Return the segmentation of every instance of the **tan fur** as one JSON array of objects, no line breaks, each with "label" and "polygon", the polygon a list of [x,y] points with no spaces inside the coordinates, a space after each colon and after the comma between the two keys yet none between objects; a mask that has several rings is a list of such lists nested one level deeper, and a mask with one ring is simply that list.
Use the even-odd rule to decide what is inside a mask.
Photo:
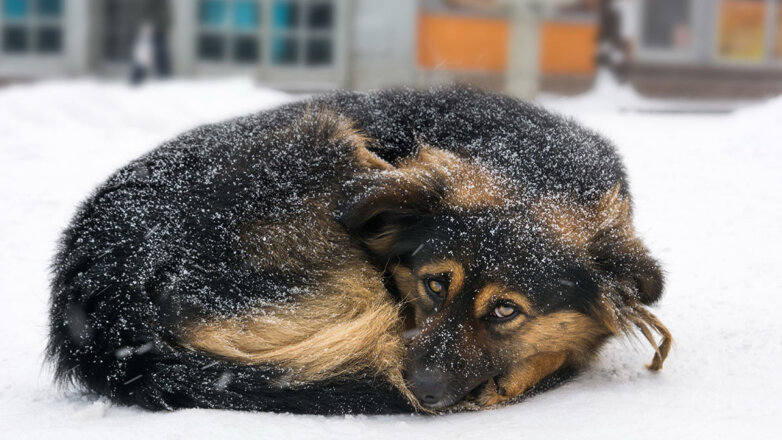
[{"label": "tan fur", "polygon": [[[674,340],[671,333],[663,323],[653,314],[641,304],[635,301],[630,301],[626,304],[617,304],[605,298],[593,311],[593,315],[597,316],[602,325],[615,335],[631,335],[637,328],[654,349],[655,353],[651,363],[646,366],[651,370],[657,371],[661,369],[673,345]],[[658,342],[651,331],[658,333],[662,337]]]},{"label": "tan fur", "polygon": [[600,322],[585,314],[574,311],[560,311],[537,317],[525,325],[521,330],[518,340],[521,347],[520,352],[521,357],[526,358],[545,352],[566,352],[570,354],[571,360],[579,362],[588,360],[593,354],[594,350],[604,338],[611,334]]},{"label": "tan fur", "polygon": [[355,153],[359,163],[368,168],[380,170],[388,170],[393,169],[392,165],[382,159],[366,147],[366,141],[362,145],[357,147]]},{"label": "tan fur", "polygon": [[401,265],[397,265],[390,270],[398,289],[402,296],[403,306],[407,310],[406,317],[412,314],[406,325],[406,330],[422,323],[425,316],[414,305],[419,301],[430,304],[433,302],[423,286],[422,278],[428,275],[448,274],[450,278],[446,300],[446,304],[452,300],[454,295],[458,294],[461,290],[464,282],[464,270],[460,263],[453,260],[445,260],[423,266],[415,273],[410,269]]},{"label": "tan fur", "polygon": [[514,320],[515,326],[504,331],[514,333],[514,344],[503,351],[505,371],[484,389],[477,399],[478,405],[487,406],[497,404],[517,398],[547,376],[553,373],[566,364],[576,366],[584,365],[596,355],[597,348],[611,333],[599,322],[591,317],[581,313],[572,311],[561,311],[528,319],[520,324]]},{"label": "tan fur", "polygon": [[[328,199],[314,198],[306,202],[307,208],[303,213],[298,213],[272,221],[252,221],[241,225],[239,231],[243,248],[252,259],[256,269],[265,269],[303,271],[311,268],[313,264],[322,261],[324,255],[334,255],[350,248],[349,236],[332,216],[333,207]],[[373,140],[356,128],[353,120],[328,108],[314,107],[307,107],[297,124],[302,127],[326,135],[329,142],[345,142],[352,148],[357,165],[368,170],[392,170],[394,167],[369,150]],[[376,247],[390,246],[394,239],[392,230],[388,234],[377,238]],[[282,132],[289,133],[293,127],[288,127]]]},{"label": "tan fur", "polygon": [[[418,269],[417,273],[417,277],[420,281],[424,276],[429,275],[448,274],[450,278],[450,282],[448,286],[448,292],[444,304],[446,305],[453,300],[454,296],[461,292],[465,278],[464,268],[460,263],[454,260],[445,260],[428,264]],[[418,292],[421,297],[428,297],[423,283],[418,283]]]},{"label": "tan fur", "polygon": [[512,200],[511,185],[485,167],[473,161],[459,157],[452,153],[423,144],[416,155],[402,160],[395,169],[389,171],[384,174],[389,183],[389,191],[429,191],[435,193],[439,191],[435,184],[442,184],[443,191],[441,202],[446,205],[470,210],[494,206],[505,206]]},{"label": "tan fur", "polygon": [[479,319],[487,315],[491,312],[490,307],[500,301],[505,300],[509,301],[517,305],[526,316],[533,316],[536,314],[532,305],[528,298],[522,294],[502,287],[496,284],[488,284],[477,292],[474,302],[475,317]]},{"label": "tan fur", "polygon": [[417,294],[417,286],[418,282],[417,278],[408,267],[401,265],[396,265],[391,269],[391,273],[401,297],[401,307],[404,323],[404,330],[406,331],[417,327],[415,301]]},{"label": "tan fur", "polygon": [[[632,207],[629,198],[621,195],[621,186],[617,184],[603,195],[599,200],[586,206],[568,199],[542,198],[533,208],[533,212],[556,233],[565,245],[569,245],[588,257],[588,246],[601,231],[611,231],[618,245],[626,253],[647,254],[644,245],[636,235],[632,221]],[[667,328],[650,312],[641,304],[634,300],[626,298],[617,298],[620,294],[603,290],[601,294],[601,301],[592,311],[602,325],[614,335],[631,334],[637,328],[655,350],[653,361],[647,367],[654,370],[661,369],[673,343],[673,338]],[[663,337],[659,343],[654,339],[650,328]],[[627,287],[617,286],[622,289]]]},{"label": "tan fur", "polygon": [[[297,125],[318,133],[320,138],[324,137],[331,142],[345,142],[353,148],[353,156],[358,166],[362,168],[380,170],[388,170],[393,169],[392,165],[382,159],[370,150],[374,140],[357,128],[355,122],[348,117],[326,107],[308,105],[297,121]],[[290,131],[290,126],[286,130]]]},{"label": "tan fur", "polygon": [[342,115],[334,114],[337,122],[336,131],[333,138],[345,140],[355,147],[355,156],[361,166],[371,169],[380,170],[390,170],[395,167],[379,157],[369,149],[373,141],[362,132],[355,127],[355,123],[348,118]]},{"label": "tan fur", "polygon": [[483,406],[491,406],[511,400],[520,396],[547,376],[553,373],[563,366],[567,358],[567,354],[563,352],[552,352],[550,353],[541,353],[523,361],[519,367],[495,380],[477,399],[479,404]]},{"label": "tan fur", "polygon": [[621,196],[621,186],[617,184],[597,201],[586,205],[567,198],[559,197],[543,197],[534,204],[532,208],[533,213],[553,230],[564,243],[583,249],[600,231],[610,227],[625,236],[630,237],[634,235],[631,213],[631,203],[629,198]]},{"label": "tan fur", "polygon": [[181,344],[188,348],[245,364],[272,365],[289,369],[291,382],[311,382],[363,372],[383,375],[414,403],[402,376],[403,341],[401,337],[402,326],[397,305],[393,303],[381,282],[378,274],[366,265],[354,267],[355,261],[350,267],[334,272],[311,293],[288,303],[272,305],[235,316],[195,323],[187,327],[181,336]]},{"label": "tan fur", "polygon": [[322,262],[324,255],[337,255],[349,252],[356,256],[357,252],[350,252],[349,237],[333,218],[326,203],[320,200],[311,200],[307,202],[308,209],[302,214],[296,213],[273,221],[252,221],[241,225],[239,230],[241,247],[257,270],[294,271],[305,271]]},{"label": "tan fur", "polygon": [[392,270],[392,275],[395,281],[397,288],[402,295],[403,299],[407,301],[412,301],[415,297],[417,291],[418,279],[408,267],[400,265],[396,265]]},{"label": "tan fur", "polygon": [[397,242],[397,235],[399,232],[398,228],[391,226],[371,236],[364,239],[364,242],[368,248],[371,251],[378,255],[385,255],[389,253],[392,247]]},{"label": "tan fur", "polygon": [[404,172],[414,172],[423,168],[440,173],[446,182],[447,191],[445,195],[445,203],[451,206],[458,206],[467,209],[474,209],[491,206],[504,206],[511,197],[508,187],[507,182],[502,182],[500,178],[486,168],[473,161],[457,157],[455,154],[429,146],[421,146],[418,155],[400,165],[400,169]]}]

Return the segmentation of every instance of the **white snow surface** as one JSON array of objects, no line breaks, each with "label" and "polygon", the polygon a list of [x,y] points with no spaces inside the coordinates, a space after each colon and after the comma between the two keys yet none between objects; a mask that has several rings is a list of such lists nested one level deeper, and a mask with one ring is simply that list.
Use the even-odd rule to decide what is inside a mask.
[{"label": "white snow surface", "polygon": [[677,340],[663,371],[654,374],[643,367],[653,354],[647,344],[631,340],[615,340],[606,347],[594,365],[570,383],[518,404],[495,410],[439,416],[362,416],[332,417],[205,410],[183,410],[159,414],[123,407],[52,385],[50,372],[43,363],[47,318],[49,266],[59,234],[74,213],[78,203],[117,168],[169,138],[192,127],[275,106],[294,97],[254,86],[248,79],[212,81],[179,81],[148,85],[136,90],[122,84],[86,80],[22,85],[0,89],[0,421],[3,438],[186,438],[445,438],[689,438],[708,435],[712,438],[770,438],[782,429],[782,379],[778,368],[782,359],[782,238],[782,98],[725,115],[648,114],[619,111],[611,102],[617,91],[574,98],[543,99],[544,103],[613,139],[625,160],[634,197],[637,229],[667,271],[667,289],[655,311]]}]

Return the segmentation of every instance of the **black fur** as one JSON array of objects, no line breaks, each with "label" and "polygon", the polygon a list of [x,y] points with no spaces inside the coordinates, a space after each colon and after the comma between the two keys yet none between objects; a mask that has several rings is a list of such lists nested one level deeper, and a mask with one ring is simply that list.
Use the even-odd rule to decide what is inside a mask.
[{"label": "black fur", "polygon": [[114,401],[156,410],[195,407],[323,413],[381,413],[411,411],[413,407],[390,385],[365,374],[333,382],[287,387],[276,385],[282,373],[273,369],[235,365],[181,349],[173,336],[181,323],[223,313],[228,314],[287,298],[292,288],[314,282],[312,272],[284,271],[258,274],[237,245],[237,229],[244,221],[298,215],[306,210],[306,198],[327,192],[345,208],[355,201],[356,190],[345,184],[356,173],[344,142],[327,140],[316,123],[300,122],[307,108],[328,108],[355,121],[357,128],[375,141],[371,150],[392,164],[415,153],[421,142],[477,160],[524,184],[532,194],[571,194],[583,201],[595,200],[619,182],[626,192],[625,172],[611,145],[597,135],[540,108],[507,97],[459,88],[447,88],[433,91],[395,90],[369,94],[339,93],[218,124],[204,126],[180,136],[119,170],[84,203],[63,235],[53,268],[49,354],[59,380],[73,382]]}]

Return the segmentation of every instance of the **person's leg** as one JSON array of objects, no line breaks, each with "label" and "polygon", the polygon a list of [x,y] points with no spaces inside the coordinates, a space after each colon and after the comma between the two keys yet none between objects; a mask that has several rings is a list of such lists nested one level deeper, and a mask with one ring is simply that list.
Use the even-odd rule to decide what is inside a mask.
[{"label": "person's leg", "polygon": [[144,81],[146,74],[146,68],[135,62],[134,62],[131,69],[131,75],[130,80],[132,85],[140,85]]},{"label": "person's leg", "polygon": [[155,66],[158,76],[164,78],[171,76],[171,66],[167,44],[167,33],[165,29],[156,28],[153,35],[154,52],[155,60]]}]

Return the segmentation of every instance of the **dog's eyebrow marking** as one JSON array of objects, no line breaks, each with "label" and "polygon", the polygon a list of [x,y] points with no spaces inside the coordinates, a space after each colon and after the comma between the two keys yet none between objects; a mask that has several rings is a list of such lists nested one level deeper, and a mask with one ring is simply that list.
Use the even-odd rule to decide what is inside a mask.
[{"label": "dog's eyebrow marking", "polygon": [[527,297],[520,293],[503,287],[497,284],[491,283],[480,289],[476,295],[474,302],[475,318],[481,318],[489,313],[489,308],[498,300],[504,299],[512,302],[520,307],[522,312],[528,315],[535,315],[534,309],[531,303]]},{"label": "dog's eyebrow marking", "polygon": [[418,278],[420,278],[424,275],[429,274],[440,274],[445,273],[450,274],[450,280],[448,290],[448,294],[445,300],[444,304],[448,304],[456,293],[460,292],[464,284],[465,274],[463,266],[455,260],[447,259],[427,264],[418,269],[417,274]]}]

